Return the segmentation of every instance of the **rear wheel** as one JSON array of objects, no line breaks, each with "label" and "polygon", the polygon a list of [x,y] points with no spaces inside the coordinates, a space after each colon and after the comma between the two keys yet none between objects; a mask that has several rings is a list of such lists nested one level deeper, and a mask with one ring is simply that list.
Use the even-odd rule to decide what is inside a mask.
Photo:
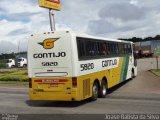
[{"label": "rear wheel", "polygon": [[132,69],[131,75],[131,79],[132,79],[136,76],[134,74],[134,70]]},{"label": "rear wheel", "polygon": [[94,82],[92,89],[92,95],[91,99],[92,101],[97,100],[98,96],[98,83],[96,82]]},{"label": "rear wheel", "polygon": [[99,93],[99,97],[104,98],[106,97],[107,93],[107,83],[104,81],[102,81],[101,86]]}]

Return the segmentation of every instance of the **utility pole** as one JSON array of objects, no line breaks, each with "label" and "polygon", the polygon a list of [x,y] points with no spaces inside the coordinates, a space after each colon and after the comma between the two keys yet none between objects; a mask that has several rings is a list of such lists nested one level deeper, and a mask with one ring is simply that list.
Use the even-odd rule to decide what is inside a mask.
[{"label": "utility pole", "polygon": [[158,56],[156,56],[157,68],[158,69],[159,68],[158,61]]},{"label": "utility pole", "polygon": [[51,31],[55,31],[56,30],[55,25],[55,20],[54,16],[53,11],[54,10],[60,11],[61,7],[60,2],[60,0],[38,0],[39,6],[45,8],[49,9],[49,18]]},{"label": "utility pole", "polygon": [[20,41],[19,39],[18,46],[18,55],[16,55],[20,57]]},{"label": "utility pole", "polygon": [[55,25],[55,20],[54,15],[52,9],[49,9],[49,13],[50,25],[51,31],[55,31],[56,30]]}]

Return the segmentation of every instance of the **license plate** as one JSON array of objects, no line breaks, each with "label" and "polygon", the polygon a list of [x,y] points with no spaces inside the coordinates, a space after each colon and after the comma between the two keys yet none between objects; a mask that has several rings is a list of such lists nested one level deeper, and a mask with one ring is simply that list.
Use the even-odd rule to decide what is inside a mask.
[{"label": "license plate", "polygon": [[50,84],[50,87],[58,87],[58,84]]}]

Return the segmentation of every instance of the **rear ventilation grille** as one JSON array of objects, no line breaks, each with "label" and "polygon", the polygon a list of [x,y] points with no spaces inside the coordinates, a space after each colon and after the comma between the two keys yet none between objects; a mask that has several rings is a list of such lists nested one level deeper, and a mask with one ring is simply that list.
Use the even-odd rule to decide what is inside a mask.
[{"label": "rear ventilation grille", "polygon": [[90,95],[90,79],[85,79],[87,80],[83,80],[83,96],[84,98]]}]

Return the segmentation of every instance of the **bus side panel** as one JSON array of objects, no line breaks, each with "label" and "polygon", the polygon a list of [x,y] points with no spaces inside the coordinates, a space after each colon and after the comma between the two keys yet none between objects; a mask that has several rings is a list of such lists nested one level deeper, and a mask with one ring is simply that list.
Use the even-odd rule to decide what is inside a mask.
[{"label": "bus side panel", "polygon": [[121,82],[121,80],[120,82],[122,72],[123,62],[123,57],[119,57],[119,63],[117,68],[115,68],[111,69],[112,73],[111,71],[111,80],[108,80],[108,88],[112,87],[116,85]]},{"label": "bus side panel", "polygon": [[92,96],[92,87],[95,80],[99,80],[100,85],[102,80],[105,76],[106,77],[108,84],[108,88],[110,88],[120,83],[121,82],[125,81],[127,79],[127,75],[128,67],[130,63],[129,62],[129,56],[124,56],[126,57],[119,57],[119,60],[118,67],[106,70],[103,70],[101,71],[88,74],[77,77],[77,83],[78,81],[77,86],[78,84],[77,89],[77,96],[76,100],[82,100],[88,98]]},{"label": "bus side panel", "polygon": [[121,71],[120,82],[122,82],[126,80],[127,76],[128,67],[129,61],[129,56],[127,55],[123,57],[121,57],[123,62],[122,63]]},{"label": "bus side panel", "polygon": [[132,68],[134,68],[133,65],[134,60],[132,56],[131,55],[127,55],[121,58],[123,59],[121,73],[120,82],[122,82],[131,78]]},{"label": "bus side panel", "polygon": [[78,88],[77,92],[79,93],[79,97],[81,97],[78,99],[84,99],[88,98],[92,96],[92,86],[95,80],[99,80],[100,85],[102,80],[105,77],[107,80],[108,84],[108,88],[110,88],[120,83],[121,81],[120,82],[122,71],[123,57],[121,57],[120,56],[119,61],[118,67],[106,70],[103,70],[99,72],[96,72],[85,75],[83,75],[79,77],[78,78]]},{"label": "bus side panel", "polygon": [[[104,70],[102,71],[93,73],[85,75],[78,77],[78,85],[77,90],[79,98],[77,99],[83,99],[81,100],[88,98],[92,96],[92,90],[93,84],[95,80],[99,80],[100,85],[103,78],[104,77],[108,78],[107,79],[107,81],[111,81],[112,82],[111,75],[111,71],[109,70]],[[110,83],[112,84],[114,83]]]},{"label": "bus side panel", "polygon": [[121,78],[123,72],[124,75],[124,70],[122,73],[122,68],[124,63],[123,58],[124,57],[119,57],[118,67],[112,68],[107,70],[103,70],[98,72],[95,72],[84,75],[79,76],[77,81],[78,81],[77,93],[78,92],[80,98],[77,99],[85,99],[91,97],[92,93],[92,86],[95,80],[99,80],[100,85],[102,80],[105,77],[107,80],[108,84],[108,88],[110,88],[120,83],[121,81],[120,82]]},{"label": "bus side panel", "polygon": [[132,76],[132,67],[134,70],[134,60],[132,56],[130,54],[128,62],[128,69],[127,73],[126,80],[130,79]]}]

